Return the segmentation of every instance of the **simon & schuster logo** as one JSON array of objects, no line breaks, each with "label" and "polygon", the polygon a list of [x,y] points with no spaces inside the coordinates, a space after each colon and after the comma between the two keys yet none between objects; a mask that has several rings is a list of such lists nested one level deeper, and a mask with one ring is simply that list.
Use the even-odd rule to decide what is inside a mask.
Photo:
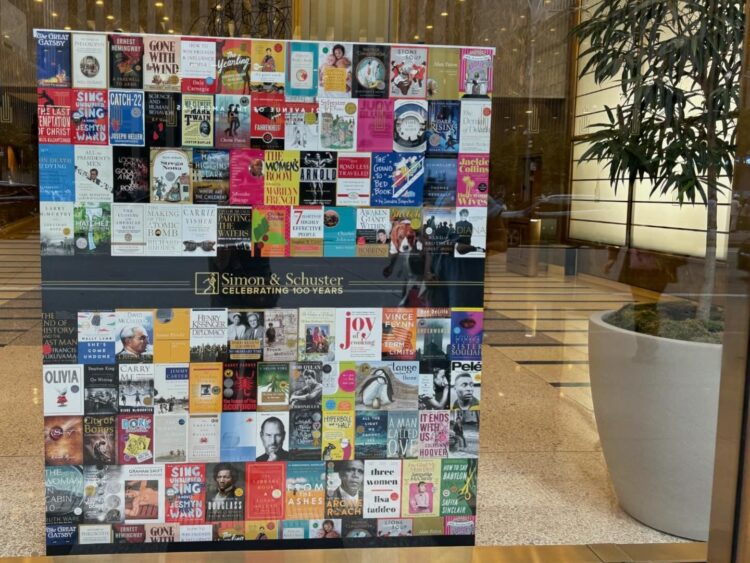
[{"label": "simon & schuster logo", "polygon": [[195,272],[195,295],[219,295],[219,272]]},{"label": "simon & schuster logo", "polygon": [[229,273],[211,272],[196,272],[194,282],[194,294],[199,295],[338,295],[343,294],[343,276],[332,276],[328,275],[316,276],[308,275],[303,272],[280,274],[271,274],[267,276],[240,276]]}]

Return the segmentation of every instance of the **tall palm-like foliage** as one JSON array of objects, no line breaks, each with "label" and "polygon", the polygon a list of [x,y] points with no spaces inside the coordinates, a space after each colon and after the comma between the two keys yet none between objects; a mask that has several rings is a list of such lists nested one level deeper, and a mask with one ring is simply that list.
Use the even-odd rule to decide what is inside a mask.
[{"label": "tall palm-like foliage", "polygon": [[650,179],[652,186],[651,195],[674,193],[679,203],[705,204],[707,220],[704,279],[697,315],[699,319],[708,320],[714,290],[717,249],[717,200],[721,192],[730,188],[733,171],[733,160],[736,147],[736,122],[740,91],[741,60],[745,26],[744,0],[602,0],[582,17],[574,32],[581,44],[579,55],[581,76],[591,72],[598,85],[619,84],[621,101],[614,107],[606,107],[607,121],[590,126],[591,133],[579,141],[589,145],[580,160],[606,162],[611,183],[615,190],[625,184],[632,199],[636,182]]}]

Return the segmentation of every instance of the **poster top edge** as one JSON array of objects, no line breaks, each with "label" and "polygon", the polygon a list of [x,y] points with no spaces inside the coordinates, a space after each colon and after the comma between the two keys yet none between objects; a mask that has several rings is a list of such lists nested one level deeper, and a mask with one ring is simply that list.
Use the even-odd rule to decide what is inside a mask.
[{"label": "poster top edge", "polygon": [[143,37],[150,36],[158,36],[188,38],[203,39],[239,39],[252,40],[275,41],[286,43],[346,43],[354,45],[362,45],[385,44],[390,46],[450,48],[465,49],[481,49],[491,51],[493,56],[496,54],[496,47],[475,45],[452,45],[420,43],[384,42],[373,41],[371,42],[336,40],[271,39],[267,38],[239,37],[229,37],[175,34],[155,33],[144,33],[108,31],[70,30],[49,28],[32,28],[33,35],[37,32],[46,32],[99,35],[118,35],[139,36]]}]

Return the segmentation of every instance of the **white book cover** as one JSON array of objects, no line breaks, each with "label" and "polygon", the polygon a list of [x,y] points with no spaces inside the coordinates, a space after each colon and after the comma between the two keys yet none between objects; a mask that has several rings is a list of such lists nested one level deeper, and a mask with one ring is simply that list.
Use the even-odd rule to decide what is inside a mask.
[{"label": "white book cover", "polygon": [[213,415],[189,416],[188,460],[191,462],[198,462],[203,463],[220,461],[220,414]]},{"label": "white book cover", "polygon": [[189,363],[176,363],[174,364],[155,364],[155,377],[154,382],[155,396],[154,415],[188,414],[189,401]]},{"label": "white book cover", "polygon": [[382,308],[336,308],[336,334],[338,335],[336,349],[336,360],[341,361],[380,361],[381,357],[382,337]]},{"label": "white book cover", "polygon": [[227,309],[192,309],[190,315],[190,340],[191,356],[195,357],[200,354],[200,349],[213,346],[226,348],[228,338],[227,315]]},{"label": "white book cover", "polygon": [[72,40],[72,56],[71,67],[74,88],[104,89],[108,87],[108,69],[107,64],[109,56],[108,40],[106,34],[93,34],[89,33],[83,34],[74,33]]},{"label": "white book cover", "polygon": [[180,206],[167,204],[152,204],[145,205],[146,209],[145,219],[146,229],[146,256],[181,256],[182,242],[182,216]]},{"label": "white book cover", "polygon": [[213,40],[192,40],[184,37],[181,42],[181,65],[180,72],[182,80],[191,79],[205,80],[210,79],[212,83],[215,83],[216,75],[216,42]]},{"label": "white book cover", "polygon": [[89,525],[80,525],[78,529],[78,543],[81,545],[104,544],[109,544],[112,540],[112,526],[109,524],[93,524]]},{"label": "white book cover", "polygon": [[145,230],[145,215],[147,204],[113,203],[112,208],[112,231],[111,256],[144,256],[146,251]]},{"label": "white book cover", "polygon": [[365,460],[364,475],[364,489],[363,518],[399,518],[401,511],[401,460]]},{"label": "white book cover", "polygon": [[289,412],[273,411],[271,412],[258,412],[256,422],[257,435],[256,438],[256,461],[262,462],[266,461],[289,460],[289,436],[291,433],[289,426]]},{"label": "white book cover", "polygon": [[179,529],[179,542],[194,542],[213,541],[213,524],[195,525],[186,525],[182,524]]},{"label": "white book cover", "polygon": [[454,247],[454,256],[458,258],[484,258],[486,254],[486,237],[487,207],[460,207],[456,208],[455,225],[454,229],[457,237],[456,243]]},{"label": "white book cover", "polygon": [[371,163],[371,153],[360,152],[339,153],[338,159],[336,205],[343,206],[366,207],[370,205]]},{"label": "white book cover", "polygon": [[173,415],[162,415],[154,417],[154,463],[182,463],[187,461],[188,437],[188,414],[175,414]]},{"label": "white book cover", "polygon": [[182,251],[182,256],[197,257],[216,256],[217,230],[217,205],[188,205],[180,206],[182,213],[182,236],[183,240]]},{"label": "white book cover", "polygon": [[320,144],[320,150],[355,151],[357,146],[357,122],[358,100],[354,99],[319,98]]},{"label": "white book cover", "polygon": [[84,381],[82,364],[73,364],[55,365],[43,365],[44,416],[56,415],[83,415],[84,411]]},{"label": "white book cover", "polygon": [[490,149],[491,117],[491,100],[471,100],[461,100],[460,123],[460,132],[459,136],[460,140],[459,149],[459,153],[489,153]]},{"label": "white book cover", "polygon": [[76,204],[95,204],[113,201],[113,188],[114,184],[113,167],[113,155],[111,146],[75,145],[74,150],[75,174],[75,190]]},{"label": "white book cover", "polygon": [[74,255],[74,236],[73,203],[40,202],[40,248],[42,256],[69,256]]},{"label": "white book cover", "polygon": [[139,524],[160,523],[164,522],[165,510],[165,489],[164,466],[154,464],[150,465],[127,465],[123,466],[125,496],[125,522],[129,524]]}]

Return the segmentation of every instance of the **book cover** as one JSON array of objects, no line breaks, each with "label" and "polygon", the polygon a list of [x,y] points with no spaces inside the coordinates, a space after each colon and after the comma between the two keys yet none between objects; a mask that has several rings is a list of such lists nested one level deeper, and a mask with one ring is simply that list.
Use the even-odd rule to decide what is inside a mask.
[{"label": "book cover", "polygon": [[112,147],[106,146],[76,146],[74,150],[75,158],[75,188],[77,204],[95,204],[113,201],[113,187],[114,183],[113,170],[113,156]]},{"label": "book cover", "polygon": [[440,514],[444,516],[476,515],[477,477],[478,464],[476,459],[443,459],[441,463],[441,481]]},{"label": "book cover", "polygon": [[250,144],[252,148],[268,150],[284,150],[285,130],[285,122],[284,101],[283,97],[274,94],[254,93],[251,97]]},{"label": "book cover", "polygon": [[419,517],[440,516],[440,508],[441,466],[441,460],[410,459],[403,462],[402,486],[402,515],[406,517]]},{"label": "book cover", "polygon": [[316,408],[292,408],[290,411],[290,459],[297,460],[320,460],[322,448],[322,413],[319,406]]},{"label": "book cover", "polygon": [[416,360],[416,329],[417,321],[415,308],[383,308],[382,346],[382,358],[390,360]]},{"label": "book cover", "polygon": [[479,450],[479,437],[480,415],[479,411],[452,409],[450,412],[450,431],[449,454],[449,458],[477,458]]},{"label": "book cover", "polygon": [[251,221],[252,209],[250,206],[218,206],[217,231],[217,249],[242,251],[252,255]]},{"label": "book cover", "polygon": [[72,58],[73,88],[108,88],[108,70],[107,65],[109,48],[106,34],[90,33],[72,33]]},{"label": "book cover", "polygon": [[127,89],[143,89],[143,68],[144,46],[143,37],[134,35],[126,35],[110,34],[109,39],[109,68],[110,72],[109,83],[110,88]]},{"label": "book cover", "polygon": [[250,94],[251,50],[251,41],[247,39],[229,38],[217,40],[217,58],[216,62],[217,78],[217,86],[216,93],[221,94]]},{"label": "book cover", "polygon": [[335,309],[325,308],[299,308],[298,357],[300,361],[333,361],[335,357],[335,334],[336,316]]},{"label": "book cover", "polygon": [[419,457],[420,446],[419,441],[419,415],[418,411],[413,411],[390,411],[388,414],[388,432],[387,457],[392,458],[411,459]]},{"label": "book cover", "polygon": [[382,333],[382,308],[336,308],[336,333],[339,337],[336,352],[336,360],[341,361],[379,361],[381,357]]},{"label": "book cover", "polygon": [[486,254],[486,239],[487,207],[461,207],[456,209],[456,213],[455,217],[456,243],[454,249],[454,256],[457,258],[484,258]]},{"label": "book cover", "polygon": [[444,529],[444,519],[441,517],[421,517],[412,519],[412,536],[438,536],[443,535]]},{"label": "book cover", "polygon": [[83,89],[73,89],[73,106],[71,116],[72,128],[72,143],[79,145],[108,145],[108,101],[107,90]]},{"label": "book cover", "polygon": [[366,207],[370,205],[371,163],[371,154],[363,152],[352,152],[350,153],[339,153],[337,165],[336,206]]},{"label": "book cover", "polygon": [[428,48],[419,46],[392,46],[390,50],[390,97],[397,98],[426,98],[426,89],[428,61]]},{"label": "book cover", "polygon": [[324,210],[324,256],[329,257],[352,257],[356,256],[356,208],[350,207],[326,207]]},{"label": "book cover", "polygon": [[214,117],[215,121],[214,125],[215,137],[214,143],[217,148],[223,148],[227,149],[247,147],[250,143],[250,116],[251,100],[249,95],[238,95],[222,94],[215,97],[216,108]]},{"label": "book cover", "polygon": [[149,466],[123,466],[125,497],[125,522],[137,524],[159,523],[164,521],[165,492],[164,465],[151,465]]},{"label": "book cover", "polygon": [[243,310],[229,309],[227,323],[228,347],[228,355],[230,360],[262,360],[263,350],[264,316],[263,310]]},{"label": "book cover", "polygon": [[332,98],[337,97],[350,98],[352,88],[352,73],[353,45],[349,43],[342,43],[320,42],[318,62],[319,66],[318,79],[318,98],[327,97]]},{"label": "book cover", "polygon": [[324,461],[335,460],[353,460],[355,457],[355,415],[353,410],[345,411],[340,411],[322,410],[322,457]]},{"label": "book cover", "polygon": [[445,522],[444,535],[475,535],[476,520],[476,516],[446,516],[444,519]]},{"label": "book cover", "polygon": [[323,257],[324,227],[324,211],[322,206],[294,206],[291,211],[290,238],[290,255],[297,257]]},{"label": "book cover", "polygon": [[230,150],[194,149],[192,153],[193,159],[192,167],[193,181],[193,204],[207,204],[226,205],[229,199],[230,163]]},{"label": "book cover", "polygon": [[289,234],[290,230],[290,208],[279,206],[258,206],[253,208],[252,219],[252,239],[254,246],[254,255],[264,257],[280,257],[289,256],[290,248]]},{"label": "book cover", "polygon": [[188,204],[192,202],[192,176],[191,172],[192,156],[192,149],[151,149],[151,192],[150,199],[151,203],[177,203]]},{"label": "book cover", "polygon": [[74,223],[75,255],[110,255],[111,239],[111,203],[86,203],[75,206],[73,211]]},{"label": "book cover", "polygon": [[287,410],[289,403],[290,367],[289,363],[283,362],[260,362],[258,365],[258,401],[257,405],[259,410]]},{"label": "book cover", "polygon": [[449,423],[450,415],[448,410],[423,410],[419,412],[419,430],[420,458],[447,458],[449,446]]},{"label": "book cover", "polygon": [[227,351],[227,329],[226,322],[227,314],[226,309],[192,309],[190,315],[190,362],[214,362],[223,361]]},{"label": "book cover", "polygon": [[446,365],[446,362],[438,361],[424,361],[420,363],[420,370],[418,391],[419,399],[419,410],[444,410],[449,409],[452,403],[450,401],[450,381],[451,383],[450,371]]},{"label": "book cover", "polygon": [[216,256],[217,214],[217,207],[213,205],[186,205],[181,207],[182,215],[182,233],[183,241],[182,256],[199,257]]},{"label": "book cover", "polygon": [[212,94],[216,92],[217,84],[217,39],[211,38],[182,37],[181,42],[180,72],[181,80],[181,90],[188,93],[207,94]]},{"label": "book cover", "polygon": [[390,210],[381,208],[358,208],[356,211],[357,228],[356,229],[356,256],[361,257],[387,257],[389,253],[389,234],[391,230]]},{"label": "book cover", "polygon": [[47,466],[79,465],[83,464],[83,425],[81,416],[51,416],[44,418],[45,464]]},{"label": "book cover", "polygon": [[359,459],[383,459],[387,457],[388,445],[388,411],[356,411],[355,440],[355,456]]},{"label": "book cover", "polygon": [[300,205],[334,205],[336,189],[337,154],[329,151],[317,152],[300,151],[299,199]]},{"label": "book cover", "polygon": [[180,92],[181,88],[180,79],[180,70],[181,57],[180,50],[181,42],[179,37],[160,36],[148,36],[144,38],[145,47],[144,58],[145,62],[143,83],[144,81],[144,90],[168,92]]},{"label": "book cover", "polygon": [[[42,342],[43,364],[77,363],[78,347],[78,337],[77,314],[70,311],[48,311],[42,313]],[[296,348],[296,328],[295,330],[295,350]]]},{"label": "book cover", "polygon": [[266,463],[250,463],[246,464],[247,478],[247,487],[248,491],[245,516],[246,520],[255,519],[283,519],[285,511],[286,471],[286,462],[268,462]]},{"label": "book cover", "polygon": [[354,400],[356,385],[356,367],[355,362],[325,362],[322,364],[323,406],[324,411],[337,411],[348,412],[354,410]]},{"label": "book cover", "polygon": [[238,520],[236,521],[232,521],[218,522],[213,525],[213,541],[245,541],[245,526],[243,520]]},{"label": "book cover", "polygon": [[124,311],[117,311],[117,320],[115,352],[117,363],[151,363],[153,359],[153,311]]},{"label": "book cover", "polygon": [[84,478],[82,468],[78,466],[45,467],[44,472],[45,496],[45,520],[47,525],[70,524],[80,523],[84,505]]},{"label": "book cover", "polygon": [[452,208],[430,207],[423,208],[424,226],[423,230],[424,236],[425,252],[434,255],[453,255],[456,233],[454,224],[455,218],[455,210]]},{"label": "book cover", "polygon": [[420,361],[427,360],[447,360],[449,357],[451,337],[451,311],[447,308],[417,308],[417,357]]},{"label": "book cover", "polygon": [[189,382],[190,386],[189,409],[190,414],[212,414],[221,412],[222,408],[222,390],[223,368],[221,362],[209,362],[205,363],[194,363],[190,364],[190,369]]},{"label": "book cover", "polygon": [[342,520],[342,537],[347,538],[372,538],[377,536],[377,520],[373,518],[369,519],[361,518],[346,518]]},{"label": "book cover", "polygon": [[212,95],[190,94],[183,94],[182,99],[182,145],[196,147],[212,147],[214,139],[213,127],[214,121],[214,99]]},{"label": "book cover", "polygon": [[413,523],[412,519],[377,519],[377,531],[378,537],[411,537],[413,534]]},{"label": "book cover", "polygon": [[[463,360],[451,359],[451,400],[450,398],[451,409],[471,410],[475,411],[480,409],[481,381],[482,364],[481,359],[467,360]],[[471,341],[474,337],[467,335],[461,335],[460,340],[464,341],[464,336]],[[469,342],[466,349],[471,350],[474,348],[474,344]],[[459,351],[465,350],[461,346],[459,343]],[[461,333],[465,330],[461,328]],[[481,349],[481,343],[478,348]]]},{"label": "book cover", "polygon": [[429,100],[428,105],[427,138],[427,154],[457,155],[460,141],[460,102],[456,100]]},{"label": "book cover", "polygon": [[257,412],[256,428],[258,433],[256,437],[256,461],[261,462],[266,462],[285,461],[289,459],[289,411],[277,411],[275,412]]},{"label": "book cover", "polygon": [[113,200],[118,203],[148,203],[150,194],[149,169],[149,149],[140,147],[119,147],[112,148],[112,156],[114,189]]},{"label": "book cover", "polygon": [[[74,203],[40,202],[40,252],[42,256],[74,256]],[[322,229],[322,216],[321,218],[321,231]]]},{"label": "book cover", "polygon": [[180,93],[157,92],[145,92],[145,112],[146,144],[150,147],[180,147],[182,140],[182,123],[180,113],[182,105],[182,97]]},{"label": "book cover", "polygon": [[179,537],[179,525],[175,523],[161,523],[157,524],[147,524],[144,526],[145,532],[145,543],[170,543],[177,542]]},{"label": "book cover", "polygon": [[361,99],[358,103],[358,120],[357,127],[359,134],[357,138],[357,150],[369,152],[385,152],[393,150],[394,138],[394,109],[395,99]]},{"label": "book cover", "polygon": [[381,460],[366,459],[364,463],[364,495],[363,514],[364,518],[399,518],[401,514],[401,484],[402,460]]},{"label": "book cover", "polygon": [[284,113],[284,129],[285,133],[284,146],[286,150],[319,150],[319,118],[318,111],[319,107],[317,103],[307,102],[293,102],[287,101],[284,105],[283,109]]},{"label": "book cover", "polygon": [[459,69],[460,53],[459,49],[450,47],[431,47],[428,63],[426,93],[428,99],[445,100],[459,100]]},{"label": "book cover", "polygon": [[341,538],[342,526],[342,518],[327,518],[324,520],[309,520],[309,537],[312,539],[320,539]]},{"label": "book cover", "polygon": [[182,214],[180,208],[172,204],[152,204],[145,206],[146,256],[179,256],[182,250]]},{"label": "book cover", "polygon": [[468,48],[462,48],[460,51],[460,92],[463,97],[478,97],[487,98],[491,96],[493,89],[493,61],[494,49]]},{"label": "book cover", "polygon": [[363,517],[363,507],[365,462],[361,460],[346,460],[342,461],[326,461],[326,498],[325,515],[330,518],[351,517]]},{"label": "book cover", "polygon": [[251,540],[275,540],[279,538],[280,521],[276,520],[245,520],[245,537]]},{"label": "book cover", "polygon": [[79,525],[78,536],[78,541],[79,545],[109,544],[112,540],[112,527],[108,524],[103,524],[101,525]]},{"label": "book cover", "polygon": [[38,143],[43,144],[71,144],[71,121],[72,93],[71,89],[38,88],[37,95]]},{"label": "book cover", "polygon": [[[311,361],[309,362],[294,362],[291,364],[290,383],[290,410],[309,410],[313,409],[318,410],[322,408],[323,390],[323,362]],[[320,431],[320,425],[315,429]],[[320,417],[316,420],[320,423]]]},{"label": "book cover", "polygon": [[84,464],[89,465],[113,465],[117,463],[116,424],[116,415],[87,415],[83,417],[83,427],[84,439],[83,443],[84,457]]},{"label": "book cover", "polygon": [[257,406],[257,362],[249,361],[231,361],[223,363],[223,393],[222,412],[246,412],[255,411]]},{"label": "book cover", "polygon": [[295,361],[297,357],[298,309],[266,309],[265,313],[264,356],[267,361]]},{"label": "book cover", "polygon": [[154,459],[155,463],[177,463],[187,461],[188,439],[188,415],[186,414],[165,414],[154,416]]},{"label": "book cover", "polygon": [[83,521],[87,524],[112,524],[124,522],[124,483],[121,466],[100,463],[95,465],[88,465],[84,467],[84,486]]},{"label": "book cover", "polygon": [[113,538],[112,542],[116,544],[130,544],[145,543],[145,525],[141,524],[113,524]]},{"label": "book cover", "polygon": [[257,432],[256,427],[256,414],[244,412],[222,412],[221,417],[221,444],[220,457],[222,461],[235,462],[255,461],[256,457],[256,445],[255,440]]},{"label": "book cover", "polygon": [[394,104],[393,150],[399,152],[415,152],[424,153],[427,145],[427,129],[428,103],[424,100],[396,100]]},{"label": "book cover", "polygon": [[154,401],[154,382],[155,372],[153,364],[126,364],[122,363],[118,365],[119,397],[119,413],[153,413]]},{"label": "book cover", "polygon": [[325,494],[326,474],[325,463],[321,461],[296,461],[287,463],[286,474],[285,517],[289,519],[298,519],[311,520],[324,518],[325,510]]},{"label": "book cover", "polygon": [[166,363],[164,364],[155,364],[154,390],[155,402],[155,414],[160,415],[187,414],[189,401],[189,363]]},{"label": "book cover", "polygon": [[144,146],[145,142],[144,107],[144,95],[143,91],[123,90],[109,90],[109,137],[111,145]]},{"label": "book cover", "polygon": [[267,150],[265,154],[264,167],[265,172],[264,195],[264,205],[288,206],[293,205],[299,205],[301,170],[300,151],[278,150]]},{"label": "book cover", "polygon": [[421,154],[407,154],[392,152],[372,154],[371,206],[421,206],[423,201],[425,157]]},{"label": "book cover", "polygon": [[37,74],[37,86],[41,88],[70,88],[72,84],[71,55],[71,34],[64,32],[33,30],[37,48],[36,70]]},{"label": "book cover", "polygon": [[188,433],[188,450],[187,459],[193,462],[217,462],[220,458],[220,414],[214,414],[212,415],[191,415],[188,422],[189,426]]},{"label": "book cover", "polygon": [[387,68],[390,58],[390,46],[379,44],[355,44],[354,49],[354,74],[352,82],[352,96],[356,98],[388,98],[388,90],[387,79],[388,73]]},{"label": "book cover", "polygon": [[320,150],[352,151],[357,150],[357,127],[358,99],[320,98],[319,103],[320,135]]},{"label": "book cover", "polygon": [[70,145],[39,144],[39,186],[41,202],[75,202],[74,182],[75,170],[74,146]]},{"label": "book cover", "polygon": [[457,159],[450,157],[428,157],[425,160],[425,171],[424,204],[430,206],[446,208],[455,206],[457,194]]},{"label": "book cover", "polygon": [[312,99],[316,97],[318,92],[318,47],[317,43],[297,42],[289,42],[287,48],[286,83],[286,97],[294,99]]},{"label": "book cover", "polygon": [[488,198],[489,174],[489,155],[477,154],[459,154],[458,159],[457,198],[456,205],[464,207],[486,207]]},{"label": "book cover", "polygon": [[84,364],[115,364],[115,333],[117,324],[116,313],[107,311],[97,311],[95,312],[78,312],[77,316],[78,338],[78,360]]},{"label": "book cover", "polygon": [[153,464],[153,415],[148,413],[117,414],[117,457],[119,465],[128,465]]},{"label": "book cover", "polygon": [[179,542],[188,542],[213,541],[213,524],[193,525],[189,525],[181,524],[179,528]]},{"label": "book cover", "polygon": [[283,95],[285,90],[286,46],[286,42],[271,40],[256,39],[251,42],[251,70],[250,77],[252,92],[271,93],[278,95]]},{"label": "book cover", "polygon": [[84,414],[101,415],[117,414],[118,410],[119,394],[119,382],[118,367],[114,365],[84,365]]},{"label": "book cover", "polygon": [[371,361],[357,364],[357,383],[356,406],[357,410],[398,410],[417,409],[417,394],[419,378],[419,363],[406,361],[392,362]]},{"label": "book cover", "polygon": [[470,99],[461,101],[460,118],[460,139],[459,152],[464,153],[471,153],[488,154],[490,149],[491,117],[492,113],[491,100],[478,100]]},{"label": "book cover", "polygon": [[154,363],[184,363],[189,361],[190,327],[190,309],[180,308],[173,309],[157,309],[155,314],[154,327]]},{"label": "book cover", "polygon": [[309,538],[309,524],[307,520],[283,520],[281,523],[281,539],[296,539],[296,540]]},{"label": "book cover", "polygon": [[264,200],[264,151],[259,149],[235,149],[230,152],[230,205],[262,205]]}]

